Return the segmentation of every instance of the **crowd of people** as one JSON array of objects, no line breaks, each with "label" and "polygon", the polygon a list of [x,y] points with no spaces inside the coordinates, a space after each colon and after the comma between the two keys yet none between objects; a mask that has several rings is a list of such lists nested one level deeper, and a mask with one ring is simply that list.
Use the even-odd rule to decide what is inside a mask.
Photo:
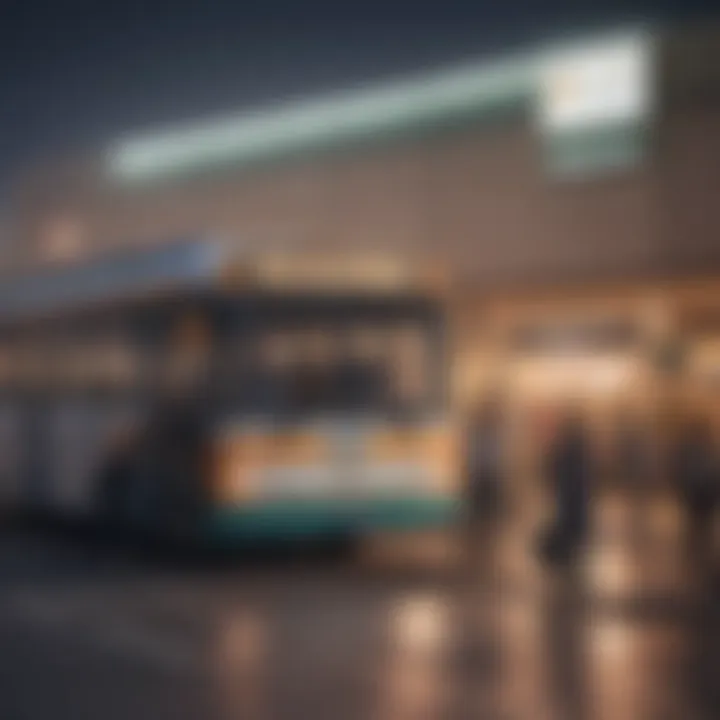
[{"label": "crowd of people", "polygon": [[[594,448],[590,432],[581,413],[572,409],[558,415],[544,447],[541,474],[550,496],[553,513],[552,521],[541,533],[537,548],[541,559],[551,563],[569,562],[579,554],[589,537],[594,497],[598,491],[603,466]],[[713,523],[720,505],[720,449],[707,419],[696,417],[685,422],[675,441],[664,455],[664,469],[670,488],[685,513],[693,552],[700,553],[712,546]],[[472,520],[477,523],[499,515],[508,506],[510,481],[507,458],[502,407],[497,401],[489,401],[479,406],[470,416],[467,449],[468,506]],[[649,497],[653,482],[652,474],[657,472],[648,461],[647,444],[643,442],[637,425],[624,419],[620,424],[611,471],[636,504],[642,504]]]}]

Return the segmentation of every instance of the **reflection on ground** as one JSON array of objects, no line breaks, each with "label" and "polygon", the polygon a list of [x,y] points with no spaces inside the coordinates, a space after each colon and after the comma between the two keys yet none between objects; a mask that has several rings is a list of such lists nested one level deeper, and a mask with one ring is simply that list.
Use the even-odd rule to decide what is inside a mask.
[{"label": "reflection on ground", "polygon": [[707,720],[719,716],[720,633],[718,591],[709,565],[696,562],[686,551],[684,522],[673,503],[660,498],[637,509],[621,498],[608,498],[596,507],[594,539],[584,563],[576,572],[551,572],[539,566],[532,552],[537,523],[530,516],[480,529],[471,563],[452,560],[453,569],[417,569],[414,562],[302,559],[208,570],[159,566],[87,551],[80,545],[26,535],[9,538],[0,549],[0,688],[0,717],[5,718],[264,718],[497,718],[521,720]]}]

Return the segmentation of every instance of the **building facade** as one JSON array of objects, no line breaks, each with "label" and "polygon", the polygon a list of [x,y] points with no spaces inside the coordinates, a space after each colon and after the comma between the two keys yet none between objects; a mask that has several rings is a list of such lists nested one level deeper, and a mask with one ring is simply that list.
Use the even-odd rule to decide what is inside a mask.
[{"label": "building facade", "polygon": [[[595,384],[601,396],[628,403],[630,385],[645,402],[660,398],[655,352],[673,332],[713,338],[715,322],[683,319],[712,316],[720,281],[720,204],[715,196],[720,179],[720,30],[712,25],[668,31],[640,28],[449,69],[382,86],[249,114],[122,138],[100,151],[50,162],[19,177],[11,204],[12,254],[32,263],[103,252],[115,246],[167,241],[192,234],[220,236],[249,251],[383,250],[411,258],[438,258],[452,273],[456,397],[467,404],[519,356],[543,357],[522,375],[522,397],[532,388]],[[624,347],[589,351],[593,364],[571,371],[555,357],[552,343],[515,353],[514,329],[534,323],[571,324],[602,316],[640,329]]]},{"label": "building facade", "polygon": [[[10,211],[15,250],[37,261],[75,242],[78,252],[101,252],[108,247],[130,243],[163,241],[196,232],[232,237],[246,248],[374,248],[442,256],[467,283],[478,285],[635,277],[702,271],[720,259],[720,248],[713,237],[720,215],[712,190],[720,159],[717,44],[720,33],[695,31],[668,35],[645,29],[579,43],[579,49],[540,51],[439,72],[434,75],[260,113],[129,137],[96,152],[48,163],[19,178]],[[579,137],[588,160],[570,173],[555,170],[553,163]],[[593,143],[626,155],[606,166],[592,158]],[[591,53],[599,56],[600,82],[581,67]],[[608,86],[622,84],[624,75],[632,76],[624,98],[613,98]],[[547,130],[546,116],[555,112],[561,131]],[[615,101],[630,107],[606,110]]]}]

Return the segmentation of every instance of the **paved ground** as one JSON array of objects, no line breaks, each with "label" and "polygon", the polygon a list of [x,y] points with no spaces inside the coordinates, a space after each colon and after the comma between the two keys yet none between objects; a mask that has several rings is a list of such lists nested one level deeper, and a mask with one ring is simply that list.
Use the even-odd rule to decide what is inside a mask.
[{"label": "paved ground", "polygon": [[451,558],[443,563],[413,542],[412,552],[389,553],[383,546],[369,558],[302,558],[248,562],[240,558],[234,566],[205,568],[110,555],[57,536],[8,533],[0,543],[0,712],[1,720],[165,719],[268,718],[312,719],[497,718],[512,720],[709,720],[720,717],[720,600],[707,572],[689,562],[682,549],[683,525],[673,505],[659,502],[644,511],[645,531],[640,539],[628,529],[638,525],[626,501],[608,501],[598,508],[596,536],[584,569],[574,578],[551,576],[537,566],[531,554],[533,522],[517,521],[479,536],[472,569]]}]

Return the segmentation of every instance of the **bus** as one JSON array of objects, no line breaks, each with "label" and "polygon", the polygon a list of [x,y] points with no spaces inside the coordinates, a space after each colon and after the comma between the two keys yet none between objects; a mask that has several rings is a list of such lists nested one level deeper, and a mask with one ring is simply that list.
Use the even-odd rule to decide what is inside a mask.
[{"label": "bus", "polygon": [[299,257],[243,257],[228,250],[229,245],[198,238],[39,270],[0,281],[0,478],[5,499],[25,511],[89,522],[129,537],[137,535],[222,546],[249,541],[361,535],[374,532],[449,527],[461,509],[457,439],[447,410],[445,321],[441,291],[420,272],[416,278],[403,264],[345,258],[335,263]]}]

